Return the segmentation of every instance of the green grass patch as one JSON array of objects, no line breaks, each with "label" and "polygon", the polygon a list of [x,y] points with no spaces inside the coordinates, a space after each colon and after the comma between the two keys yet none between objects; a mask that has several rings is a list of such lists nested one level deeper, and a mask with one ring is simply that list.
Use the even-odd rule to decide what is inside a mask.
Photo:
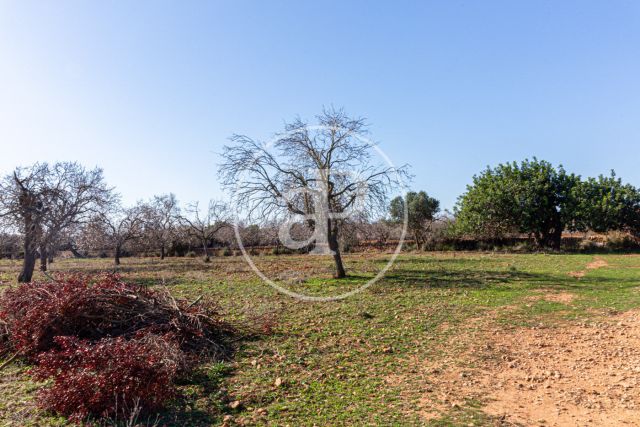
[{"label": "green grass patch", "polygon": [[[219,425],[225,417],[249,425],[425,425],[416,408],[422,392],[414,365],[421,360],[456,360],[466,344],[444,346],[476,328],[505,328],[576,321],[640,307],[640,255],[597,255],[609,265],[598,269],[585,269],[596,256],[580,255],[452,253],[402,254],[383,279],[365,291],[341,301],[318,303],[301,302],[281,294],[257,278],[241,257],[215,257],[210,264],[198,259],[124,259],[120,272],[125,279],[150,286],[168,286],[175,295],[194,300],[203,293],[216,299],[227,317],[243,322],[266,314],[276,319],[273,334],[243,343],[234,361],[202,367],[195,376],[180,386],[185,397],[161,417],[168,425]],[[336,295],[358,287],[376,274],[390,256],[382,254],[349,254],[344,257],[350,276],[347,280],[333,280],[330,260],[305,256],[256,256],[256,264],[267,276],[291,290],[317,296]],[[65,421],[39,413],[32,401],[38,386],[31,383],[20,367],[4,371],[0,401],[0,425],[59,425]],[[481,402],[466,401],[429,424],[436,426],[490,425],[494,421],[483,414]],[[112,268],[109,260],[59,260],[52,264],[52,271],[102,272]],[[19,266],[17,261],[1,260],[0,279],[4,285],[13,281]],[[571,301],[557,301],[548,295],[572,294]],[[585,271],[582,278],[571,277],[570,272]],[[16,412],[24,414],[18,424],[14,419]]]}]

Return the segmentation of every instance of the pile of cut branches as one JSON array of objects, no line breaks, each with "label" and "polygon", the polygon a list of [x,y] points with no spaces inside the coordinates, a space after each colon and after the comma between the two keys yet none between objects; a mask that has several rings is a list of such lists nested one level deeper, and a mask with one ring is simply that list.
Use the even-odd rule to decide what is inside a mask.
[{"label": "pile of cut branches", "polygon": [[123,282],[117,275],[58,275],[54,281],[28,283],[7,289],[0,297],[0,353],[11,354],[35,364],[32,372],[37,379],[53,379],[53,385],[42,392],[40,402],[46,408],[79,420],[87,416],[127,416],[116,412],[128,407],[154,411],[166,404],[175,394],[174,380],[202,361],[230,357],[238,328],[223,320],[216,305],[210,300],[199,298],[194,302],[174,299],[166,288],[150,288]]}]

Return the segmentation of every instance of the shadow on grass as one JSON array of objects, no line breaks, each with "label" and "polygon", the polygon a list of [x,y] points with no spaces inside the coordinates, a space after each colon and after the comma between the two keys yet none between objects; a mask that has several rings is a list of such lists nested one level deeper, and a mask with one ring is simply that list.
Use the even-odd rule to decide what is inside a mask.
[{"label": "shadow on grass", "polygon": [[154,425],[173,426],[208,426],[220,424],[225,416],[232,413],[232,409],[228,406],[229,398],[224,387],[225,378],[233,374],[233,369],[226,363],[216,363],[211,365],[201,367],[197,369],[187,377],[180,380],[178,384],[180,395],[167,410],[157,415],[157,421]]},{"label": "shadow on grass", "polygon": [[387,285],[419,288],[484,289],[504,285],[523,285],[529,288],[542,288],[560,290],[598,291],[611,287],[618,289],[640,287],[640,278],[636,279],[615,277],[591,276],[587,275],[578,279],[563,273],[552,274],[546,273],[536,273],[506,270],[465,270],[455,271],[439,269],[410,269],[405,267],[401,270],[395,270],[386,274],[381,286]]}]

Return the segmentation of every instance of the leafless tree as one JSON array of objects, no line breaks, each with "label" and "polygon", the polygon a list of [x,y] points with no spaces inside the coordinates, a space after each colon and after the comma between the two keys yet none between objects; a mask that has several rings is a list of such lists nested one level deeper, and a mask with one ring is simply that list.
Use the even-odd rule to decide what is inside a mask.
[{"label": "leafless tree", "polygon": [[48,177],[48,189],[45,200],[46,214],[43,218],[42,234],[39,245],[40,261],[40,270],[47,271],[47,262],[52,256],[62,231],[81,224],[89,220],[91,216],[106,209],[113,199],[112,189],[105,184],[102,170],[98,168],[88,171],[76,162],[64,162],[52,165]]},{"label": "leafless tree", "polygon": [[0,231],[0,259],[5,257],[8,258],[15,258],[18,254],[20,250],[21,242],[21,236],[17,235],[12,230],[8,229],[4,231]]},{"label": "leafless tree", "polygon": [[381,220],[374,222],[370,226],[370,230],[372,239],[378,247],[383,248],[387,243],[391,237],[393,233],[393,229],[394,225],[389,221],[382,219]]},{"label": "leafless tree", "polygon": [[201,210],[198,202],[194,202],[187,207],[186,211],[188,215],[180,218],[187,228],[189,235],[198,240],[204,252],[205,261],[209,263],[210,259],[208,246],[218,232],[223,229],[230,226],[229,217],[229,210],[227,205],[220,201],[210,200],[206,211]]},{"label": "leafless tree", "polygon": [[[55,249],[63,251],[65,250],[70,251],[75,258],[85,258],[87,255],[86,235],[87,225],[91,223],[91,219],[87,223],[79,224],[68,228],[62,231],[57,239],[57,243],[54,245]],[[48,262],[51,263],[51,258]],[[49,254],[50,258],[51,254]]]},{"label": "leafless tree", "polygon": [[270,221],[272,222],[267,222],[261,225],[260,230],[261,240],[261,244],[267,246],[277,246],[279,243],[278,234],[278,230],[280,227],[282,225],[274,221]]},{"label": "leafless tree", "polygon": [[229,248],[233,249],[237,249],[237,241],[234,228],[232,227],[228,227],[219,231],[216,236],[216,242],[218,242]]},{"label": "leafless tree", "polygon": [[62,162],[51,165],[44,163],[39,163],[27,168],[17,168],[12,175],[6,176],[0,185],[0,216],[11,219],[14,225],[20,229],[24,236],[24,258],[22,271],[17,279],[21,282],[31,281],[39,250],[41,259],[41,269],[46,270],[48,248],[54,243],[63,230],[83,222],[110,200],[111,190],[104,182],[101,168],[87,170],[76,162]]},{"label": "leafless tree", "polygon": [[337,279],[346,276],[339,248],[339,235],[345,213],[354,210],[371,213],[381,212],[385,209],[391,190],[400,188],[402,179],[408,177],[406,167],[397,168],[383,164],[372,156],[373,144],[366,140],[367,126],[364,119],[348,117],[342,110],[326,109],[317,117],[318,126],[309,127],[307,123],[298,118],[285,126],[284,133],[277,134],[272,147],[243,135],[235,135],[231,137],[232,144],[224,147],[220,176],[225,188],[232,191],[234,199],[250,218],[257,217],[264,219],[289,215],[304,220],[316,230],[320,229],[326,236],[328,248],[334,259]]},{"label": "leafless tree", "polygon": [[108,211],[100,212],[93,218],[86,231],[94,246],[109,247],[113,249],[114,258],[114,262],[116,266],[120,265],[120,261],[123,249],[127,243],[134,241],[142,237],[144,228],[144,211],[142,206],[139,204],[129,208],[124,208],[119,205]]},{"label": "leafless tree", "polygon": [[252,224],[251,225],[247,225],[240,228],[239,233],[244,247],[247,248],[247,247],[252,248],[261,244],[262,237],[261,228],[258,224]]},{"label": "leafless tree", "polygon": [[171,193],[153,197],[150,203],[144,206],[145,220],[145,232],[160,250],[160,259],[164,259],[168,248],[174,237],[181,218],[179,205],[175,195]]},{"label": "leafless tree", "polygon": [[46,187],[46,176],[48,172],[48,164],[36,164],[28,169],[17,168],[13,174],[5,177],[2,182],[0,190],[0,215],[4,221],[8,221],[18,229],[24,236],[23,243],[24,254],[23,267],[18,279],[21,282],[27,282],[31,280],[36,261],[38,245],[42,231],[42,219],[45,214],[44,202]]}]

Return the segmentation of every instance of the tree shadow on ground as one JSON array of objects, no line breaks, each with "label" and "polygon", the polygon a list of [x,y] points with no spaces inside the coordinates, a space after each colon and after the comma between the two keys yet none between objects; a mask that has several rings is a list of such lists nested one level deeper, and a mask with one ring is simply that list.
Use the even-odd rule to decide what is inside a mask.
[{"label": "tree shadow on ground", "polygon": [[208,426],[221,424],[225,415],[232,414],[233,410],[227,405],[230,399],[224,386],[225,379],[233,374],[233,369],[227,364],[217,363],[213,365],[200,367],[187,377],[181,379],[178,385],[181,393],[167,410],[157,415],[157,425],[176,426]]},{"label": "tree shadow on ground", "polygon": [[560,290],[581,290],[585,291],[594,290],[601,290],[614,286],[618,289],[625,288],[631,288],[640,286],[640,277],[636,280],[625,278],[594,276],[585,275],[579,278],[572,277],[562,272],[555,273],[525,272],[514,270],[471,270],[419,269],[411,269],[406,267],[387,273],[381,283],[385,285],[419,288],[484,289],[503,285],[504,286],[522,285],[528,288],[540,288]]}]

